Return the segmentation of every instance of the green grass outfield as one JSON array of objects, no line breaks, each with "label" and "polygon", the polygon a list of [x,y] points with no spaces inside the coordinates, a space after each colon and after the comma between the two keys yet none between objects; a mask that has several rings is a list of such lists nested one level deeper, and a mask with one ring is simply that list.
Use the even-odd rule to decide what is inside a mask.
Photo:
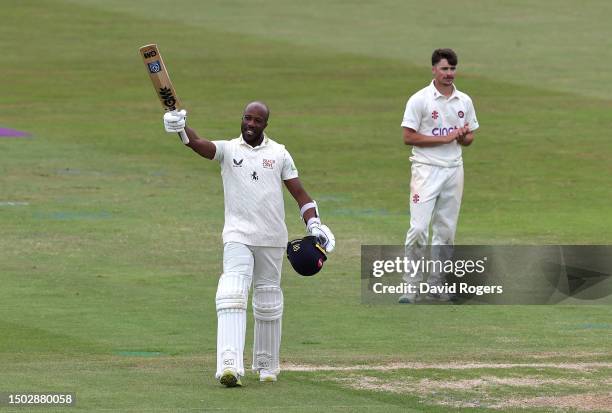
[{"label": "green grass outfield", "polygon": [[[457,242],[467,244],[612,244],[612,140],[612,100],[608,66],[612,56],[611,3],[604,1],[486,1],[392,2],[312,1],[300,6],[293,1],[239,1],[1,0],[0,5],[0,126],[29,131],[28,139],[0,138],[0,391],[75,391],[78,405],[68,411],[372,412],[529,411],[612,409],[610,306],[368,306],[360,304],[359,261],[361,244],[402,244],[408,224],[409,149],[403,145],[399,126],[407,97],[430,80],[428,60],[433,47],[454,47],[461,56],[457,86],[473,96],[481,127],[473,146],[464,151],[466,182]],[[297,277],[285,262],[282,373],[277,384],[261,385],[249,374],[242,389],[224,389],[213,379],[216,324],[214,294],[220,270],[223,199],[218,164],[201,159],[163,131],[160,108],[138,54],[139,46],[155,42],[160,46],[178,92],[190,112],[189,123],[204,136],[219,139],[237,136],[242,108],[248,100],[263,99],[273,110],[267,134],[288,146],[308,191],[319,203],[324,221],[335,231],[338,246],[321,275],[308,279]],[[286,197],[289,235],[297,238],[303,231],[294,202]],[[250,365],[252,323],[249,319],[246,365]]]}]

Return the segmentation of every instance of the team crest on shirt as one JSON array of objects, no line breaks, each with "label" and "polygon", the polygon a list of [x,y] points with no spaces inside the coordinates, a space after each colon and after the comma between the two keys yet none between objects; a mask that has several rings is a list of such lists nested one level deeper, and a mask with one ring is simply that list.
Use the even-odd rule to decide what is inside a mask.
[{"label": "team crest on shirt", "polygon": [[269,169],[273,169],[275,162],[275,160],[263,159],[263,168]]},{"label": "team crest on shirt", "polygon": [[420,196],[418,194],[414,194],[412,197],[413,204],[414,203],[418,203],[420,199]]},{"label": "team crest on shirt", "polygon": [[432,113],[432,117],[435,121],[439,116],[439,111],[438,113],[435,109]]},{"label": "team crest on shirt", "polygon": [[252,180],[254,181],[258,181],[259,178],[256,171],[253,171],[251,175]]},{"label": "team crest on shirt", "polygon": [[465,115],[463,111],[458,111],[458,113],[457,113],[459,118],[464,118]]}]

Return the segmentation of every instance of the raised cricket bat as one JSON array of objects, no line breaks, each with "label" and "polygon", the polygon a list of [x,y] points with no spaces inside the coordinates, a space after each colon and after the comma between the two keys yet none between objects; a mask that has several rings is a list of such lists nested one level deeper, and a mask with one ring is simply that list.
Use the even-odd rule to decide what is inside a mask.
[{"label": "raised cricket bat", "polygon": [[[150,44],[141,47],[139,50],[159,99],[165,111],[179,110],[182,108],[178,97],[176,93],[158,48],[156,44]],[[189,139],[184,131],[179,133],[180,138],[184,144],[189,144]]]}]

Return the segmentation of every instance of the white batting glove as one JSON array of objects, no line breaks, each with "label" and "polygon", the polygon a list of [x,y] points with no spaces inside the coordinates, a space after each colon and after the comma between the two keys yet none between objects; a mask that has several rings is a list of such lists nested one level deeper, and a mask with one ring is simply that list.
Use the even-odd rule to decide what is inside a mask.
[{"label": "white batting glove", "polygon": [[173,133],[178,133],[183,132],[186,125],[186,120],[187,114],[186,110],[183,109],[179,111],[173,110],[175,111],[166,112],[163,117],[164,125],[166,132]]},{"label": "white batting glove", "polygon": [[335,247],[335,238],[333,234],[328,226],[322,224],[318,218],[310,219],[307,227],[307,232],[311,235],[317,237],[321,246],[325,249],[327,253],[331,253]]}]

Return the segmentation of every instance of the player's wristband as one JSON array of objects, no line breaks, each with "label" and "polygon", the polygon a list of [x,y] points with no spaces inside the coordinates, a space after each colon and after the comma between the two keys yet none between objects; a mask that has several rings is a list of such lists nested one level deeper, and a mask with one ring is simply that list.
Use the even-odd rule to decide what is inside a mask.
[{"label": "player's wristband", "polygon": [[318,216],[318,211],[316,201],[313,200],[312,202],[309,202],[303,205],[300,210],[300,215],[303,220],[303,216],[306,211],[313,208],[315,209],[315,215]]}]

